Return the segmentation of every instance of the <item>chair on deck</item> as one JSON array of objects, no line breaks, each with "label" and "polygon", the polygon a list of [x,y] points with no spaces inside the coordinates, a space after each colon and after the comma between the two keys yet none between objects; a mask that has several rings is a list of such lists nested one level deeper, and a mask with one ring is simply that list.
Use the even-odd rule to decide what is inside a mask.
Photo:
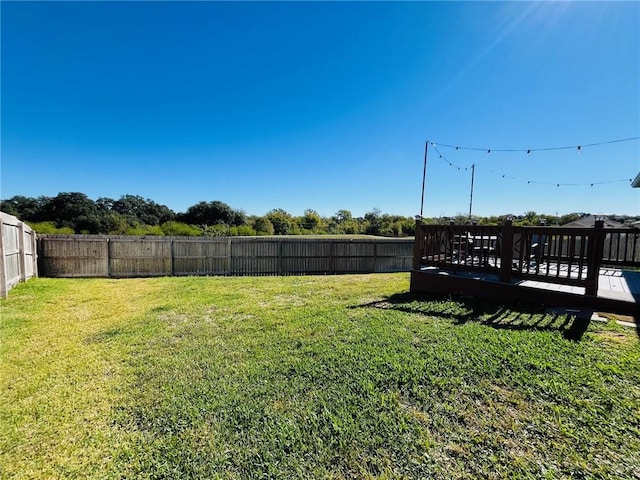
[{"label": "chair on deck", "polygon": [[[539,239],[540,241],[539,235],[531,235],[532,242],[528,250],[522,242],[523,238],[519,233],[514,236],[512,266],[513,269],[518,270],[526,266],[526,271],[532,268],[536,268],[538,259],[542,260],[542,256],[545,244],[542,245],[542,250],[539,250],[540,246]],[[546,236],[542,236],[543,240]],[[523,246],[525,250],[523,253]]]},{"label": "chair on deck", "polygon": [[498,251],[497,236],[478,236],[472,237],[473,253],[473,257],[478,259],[478,264],[485,266],[491,266],[489,261],[492,257],[496,263],[495,257]]},{"label": "chair on deck", "polygon": [[450,238],[450,244],[451,260],[453,264],[462,263],[466,264],[473,255],[473,239],[468,233],[465,235],[455,235]]}]

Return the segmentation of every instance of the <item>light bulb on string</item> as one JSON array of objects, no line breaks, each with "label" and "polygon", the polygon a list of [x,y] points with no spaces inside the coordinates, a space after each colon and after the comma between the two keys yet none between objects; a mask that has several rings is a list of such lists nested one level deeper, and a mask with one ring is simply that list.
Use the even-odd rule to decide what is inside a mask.
[{"label": "light bulb on string", "polygon": [[527,151],[527,155],[530,155],[531,151],[529,148]]},{"label": "light bulb on string", "polygon": [[581,146],[578,146],[577,149],[577,153],[580,154],[581,152]]}]

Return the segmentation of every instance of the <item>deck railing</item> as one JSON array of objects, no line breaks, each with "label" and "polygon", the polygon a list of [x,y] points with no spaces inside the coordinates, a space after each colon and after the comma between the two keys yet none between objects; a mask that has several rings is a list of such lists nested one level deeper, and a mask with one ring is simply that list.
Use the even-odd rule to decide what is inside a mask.
[{"label": "deck railing", "polygon": [[616,228],[607,228],[605,231],[605,238],[603,246],[603,264],[606,265],[625,267],[640,268],[640,229]]},{"label": "deck railing", "polygon": [[504,226],[448,225],[425,225],[418,221],[416,225],[416,238],[414,246],[414,270],[420,270],[426,267],[433,267],[453,271],[476,271],[496,274],[501,282],[510,282],[514,279],[526,279],[582,287],[587,295],[596,295],[598,286],[598,275],[601,265],[640,268],[640,231],[633,229],[604,229],[602,221],[597,221],[595,228],[547,227],[517,227],[508,222]]}]

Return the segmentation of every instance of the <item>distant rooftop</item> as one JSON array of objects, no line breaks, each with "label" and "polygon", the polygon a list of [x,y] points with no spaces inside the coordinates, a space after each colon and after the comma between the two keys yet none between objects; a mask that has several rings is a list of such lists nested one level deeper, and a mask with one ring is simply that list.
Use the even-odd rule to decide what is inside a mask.
[{"label": "distant rooftop", "polygon": [[[565,227],[590,228],[592,228],[595,226],[596,215],[585,215],[579,219],[561,226]],[[603,219],[605,228],[623,228],[626,226],[621,223],[604,216]]]}]

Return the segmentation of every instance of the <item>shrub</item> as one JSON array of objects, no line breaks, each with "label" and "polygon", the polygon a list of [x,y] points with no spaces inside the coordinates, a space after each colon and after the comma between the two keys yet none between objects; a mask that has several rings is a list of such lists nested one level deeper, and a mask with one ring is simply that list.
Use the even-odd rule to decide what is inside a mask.
[{"label": "shrub", "polygon": [[230,228],[229,234],[232,236],[255,236],[256,232],[251,226],[247,225],[242,225],[240,226],[234,226]]},{"label": "shrub", "polygon": [[74,230],[70,227],[56,227],[53,221],[48,221],[46,222],[26,222],[36,233],[45,234],[75,234]]},{"label": "shrub", "polygon": [[207,225],[203,226],[203,235],[208,236],[230,236],[230,228],[224,223],[214,225]]},{"label": "shrub", "polygon": [[202,230],[196,226],[190,225],[181,222],[171,221],[163,223],[160,227],[166,236],[202,236]]},{"label": "shrub", "polygon": [[157,226],[139,225],[141,226],[131,227],[126,230],[126,235],[138,235],[143,236],[141,235],[163,236],[165,235],[163,231],[160,226],[155,225]]}]

